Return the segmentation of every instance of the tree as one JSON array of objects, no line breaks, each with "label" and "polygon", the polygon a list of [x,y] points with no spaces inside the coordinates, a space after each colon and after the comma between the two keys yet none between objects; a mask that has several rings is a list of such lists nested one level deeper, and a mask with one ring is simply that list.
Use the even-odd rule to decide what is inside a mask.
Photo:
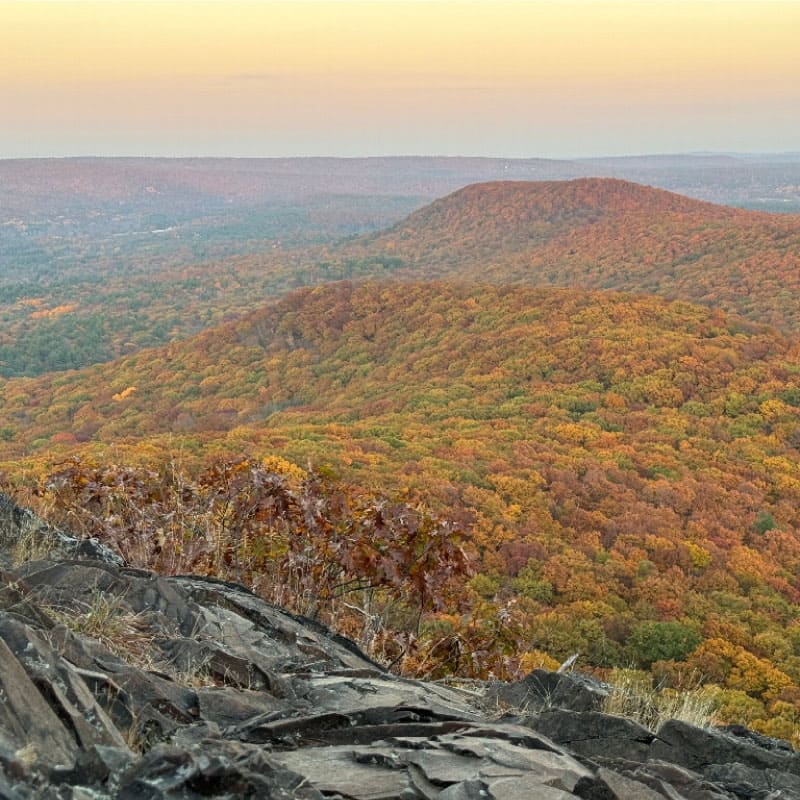
[{"label": "tree", "polygon": [[648,669],[657,661],[683,661],[701,642],[702,638],[695,628],[682,622],[671,621],[665,622],[653,621],[638,624],[632,629],[626,648],[638,667]]}]

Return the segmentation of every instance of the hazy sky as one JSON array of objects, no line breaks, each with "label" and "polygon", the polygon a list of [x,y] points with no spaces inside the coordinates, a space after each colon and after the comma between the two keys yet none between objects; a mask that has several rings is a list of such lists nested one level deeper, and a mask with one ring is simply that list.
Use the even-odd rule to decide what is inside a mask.
[{"label": "hazy sky", "polygon": [[221,155],[244,156],[420,154],[559,157],[654,152],[800,150],[800,2],[750,2],[699,0],[596,2],[230,2],[0,2],[0,157],[76,155]]}]

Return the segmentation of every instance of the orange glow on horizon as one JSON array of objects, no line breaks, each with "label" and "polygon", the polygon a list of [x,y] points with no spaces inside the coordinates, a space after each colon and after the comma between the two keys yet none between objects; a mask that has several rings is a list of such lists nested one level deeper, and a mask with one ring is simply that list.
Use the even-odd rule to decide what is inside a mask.
[{"label": "orange glow on horizon", "polygon": [[749,116],[763,106],[767,117],[786,121],[798,104],[800,2],[759,2],[667,0],[614,2],[377,2],[193,2],[107,2],[0,2],[0,102],[7,108],[19,107],[10,124],[17,130],[41,124],[88,123],[93,112],[113,126],[159,124],[159,116],[179,127],[211,124],[204,98],[248,132],[275,121],[257,109],[267,105],[289,115],[300,96],[311,108],[296,108],[296,128],[321,116],[346,126],[348,113],[354,129],[379,119],[396,126],[394,105],[442,127],[461,123],[467,105],[484,115],[507,113],[533,95],[542,100],[542,113],[559,113],[559,98],[568,122],[582,104],[588,110],[641,106],[647,119],[658,95],[668,110],[686,108],[706,120],[738,107]]}]

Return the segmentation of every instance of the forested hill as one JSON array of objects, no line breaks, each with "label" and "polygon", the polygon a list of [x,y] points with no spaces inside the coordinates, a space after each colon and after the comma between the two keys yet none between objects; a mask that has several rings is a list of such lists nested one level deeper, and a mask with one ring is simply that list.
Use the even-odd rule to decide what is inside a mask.
[{"label": "forested hill", "polygon": [[478,407],[493,408],[508,394],[515,408],[545,390],[555,398],[572,383],[591,382],[578,393],[596,398],[587,404],[596,406],[609,391],[621,397],[625,408],[669,407],[685,411],[687,402],[710,402],[744,371],[773,376],[782,392],[793,380],[796,345],[770,328],[687,303],[614,293],[442,283],[337,283],[295,291],[279,302],[183,341],[78,371],[4,382],[0,392],[9,446],[18,448],[67,431],[80,440],[181,431],[224,430],[236,425],[259,424],[279,410],[302,409],[310,414],[353,421],[372,414],[371,402],[382,398],[395,413],[407,414],[432,401],[434,388],[464,393],[464,414],[480,416]]},{"label": "forested hill", "polygon": [[[585,662],[602,666],[660,663],[676,682],[694,670],[728,689],[729,718],[736,718],[737,692],[747,692],[749,721],[777,734],[789,723],[780,715],[800,693],[800,526],[800,356],[796,340],[762,326],[691,304],[608,292],[434,283],[339,283],[296,291],[272,307],[185,341],[82,371],[0,383],[6,472],[20,476],[46,475],[49,465],[71,454],[149,463],[167,449],[186,466],[219,454],[282,458],[301,466],[329,464],[349,481],[384,491],[408,492],[435,509],[468,520],[471,544],[480,555],[478,574],[464,591],[476,603],[473,618],[445,617],[438,622],[482,652],[481,663],[502,665],[505,651],[532,647],[558,659],[580,651]],[[501,632],[488,633],[499,618],[510,620]],[[44,477],[39,490],[47,495],[56,484]]]},{"label": "forested hill", "polygon": [[389,243],[396,240],[410,256],[422,256],[435,234],[448,233],[449,239],[437,241],[437,250],[449,250],[454,247],[463,255],[473,255],[470,246],[498,249],[507,252],[529,249],[582,227],[622,216],[649,219],[656,215],[675,215],[692,216],[702,221],[735,222],[760,216],[746,211],[699,201],[663,190],[612,178],[582,178],[568,181],[498,181],[469,185],[420,209],[386,231],[374,235],[375,241]]},{"label": "forested hill", "polygon": [[[186,466],[223,453],[282,458],[303,466],[329,464],[348,480],[385,491],[406,491],[436,509],[469,520],[469,536],[480,557],[477,576],[464,591],[477,603],[473,618],[446,617],[438,622],[482,651],[481,664],[501,664],[505,649],[534,648],[558,659],[579,651],[587,664],[660,663],[675,681],[695,670],[730,690],[729,705],[747,691],[749,721],[778,733],[782,709],[800,690],[800,565],[800,354],[796,340],[715,310],[651,297],[562,289],[435,284],[339,283],[295,292],[274,306],[186,341],[73,373],[8,381],[0,385],[6,472],[33,477],[70,453],[148,463],[168,448]],[[474,644],[500,618],[510,621],[490,644]],[[44,477],[41,492],[55,484]]]},{"label": "forested hill", "polygon": [[494,182],[468,186],[419,210],[385,232],[342,245],[331,254],[341,264],[360,264],[380,258],[391,264],[395,275],[416,278],[475,279],[497,283],[520,283],[643,292],[715,306],[783,329],[800,330],[800,216],[768,214],[720,206],[616,179],[589,178],[560,182]]}]

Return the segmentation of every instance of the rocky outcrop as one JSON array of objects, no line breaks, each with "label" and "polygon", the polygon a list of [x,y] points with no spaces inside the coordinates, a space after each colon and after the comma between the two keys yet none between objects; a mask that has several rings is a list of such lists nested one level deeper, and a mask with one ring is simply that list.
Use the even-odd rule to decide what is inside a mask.
[{"label": "rocky outcrop", "polygon": [[599,710],[610,688],[593,678],[576,673],[549,672],[544,670],[534,670],[523,680],[511,683],[498,683],[490,687],[486,694],[486,700],[503,706],[535,711],[547,708],[558,708],[579,712]]},{"label": "rocky outcrop", "polygon": [[[331,798],[427,800],[512,800],[519,798],[606,800],[720,800],[724,798],[800,798],[800,757],[787,746],[740,729],[703,730],[672,721],[655,734],[630,721],[601,713],[598,699],[608,688],[582,676],[537,672],[516,684],[497,684],[483,693],[397,678],[366,657],[353,644],[314,623],[266,603],[241,586],[197,577],[166,578],[128,567],[97,543],[81,543],[44,525],[5,499],[0,502],[0,535],[3,569],[0,599],[0,798],[126,798]],[[52,544],[45,557],[11,568],[10,551],[19,537],[32,535]]]}]

